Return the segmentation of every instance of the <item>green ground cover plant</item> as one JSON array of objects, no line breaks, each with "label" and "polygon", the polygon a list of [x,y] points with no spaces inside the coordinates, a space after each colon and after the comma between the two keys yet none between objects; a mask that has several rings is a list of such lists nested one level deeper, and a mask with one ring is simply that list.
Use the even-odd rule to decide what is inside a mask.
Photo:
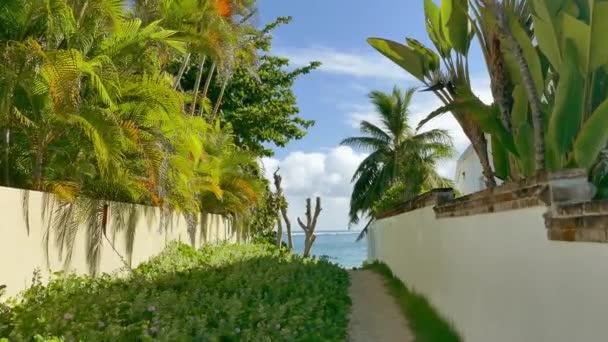
[{"label": "green ground cover plant", "polygon": [[375,272],[384,277],[386,287],[395,298],[403,313],[407,318],[411,329],[415,336],[417,342],[460,342],[462,339],[453,326],[440,316],[427,300],[427,299],[409,289],[399,278],[395,276],[387,265],[379,262],[364,265],[364,268]]},{"label": "green ground cover plant", "polygon": [[50,340],[54,337],[69,341],[343,341],[346,336],[350,303],[347,291],[349,280],[346,271],[324,260],[302,258],[298,256],[277,251],[275,246],[259,244],[207,247],[197,250],[186,245],[174,243],[161,254],[136,268],[128,277],[105,275],[95,278],[84,276],[70,276],[53,279],[47,286],[38,281],[20,296],[9,303],[10,309],[0,311],[0,340],[5,337],[12,341]]}]

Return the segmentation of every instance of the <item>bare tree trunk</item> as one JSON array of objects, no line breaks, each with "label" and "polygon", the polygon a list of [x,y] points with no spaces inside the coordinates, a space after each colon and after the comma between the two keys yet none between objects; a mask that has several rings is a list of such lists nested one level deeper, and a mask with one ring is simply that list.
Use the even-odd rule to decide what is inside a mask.
[{"label": "bare tree trunk", "polygon": [[228,79],[227,79],[223,82],[221,90],[215,105],[212,116],[212,122],[215,121],[215,120],[225,93],[226,88],[228,83]]},{"label": "bare tree trunk", "polygon": [[280,250],[282,246],[282,235],[283,231],[281,217],[280,213],[277,212],[277,248]]},{"label": "bare tree trunk", "polygon": [[194,91],[192,100],[191,109],[191,113],[190,111],[191,116],[194,116],[196,108],[196,105],[198,101],[198,94],[200,85],[202,78],[203,70],[206,59],[206,56],[204,56],[202,61],[199,66],[199,70],[197,76],[194,87]]},{"label": "bare tree trunk", "polygon": [[288,206],[284,197],[282,188],[281,184],[282,180],[281,176],[278,174],[279,168],[274,172],[274,180],[277,193],[276,196],[279,202],[279,206],[280,212],[284,220],[288,239],[288,248],[290,251],[293,249],[293,245],[291,229],[291,224],[287,214],[287,208]]},{"label": "bare tree trunk", "polygon": [[292,237],[291,224],[289,219],[287,215],[287,206],[285,205],[286,206],[282,206],[280,211],[285,222],[286,231],[288,240],[288,248],[290,251],[293,250],[293,242]]},{"label": "bare tree trunk", "polygon": [[499,28],[506,39],[514,55],[520,70],[523,82],[527,92],[531,109],[534,134],[535,160],[535,169],[537,173],[545,170],[545,147],[543,125],[539,93],[538,94],[527,62],[522,49],[510,29],[506,13],[504,9],[504,4],[495,2],[495,9]]},{"label": "bare tree trunk", "polygon": [[179,86],[184,73],[187,67],[190,60],[191,55],[189,52],[184,58],[184,59],[180,68],[177,76],[175,81],[174,82],[173,89],[176,90]]},{"label": "bare tree trunk", "polygon": [[[204,87],[202,95],[203,99],[207,97],[213,75],[215,71],[217,66],[215,62],[214,61],[209,71]],[[200,116],[203,116],[204,110],[203,106],[200,109]]]},{"label": "bare tree trunk", "polygon": [[305,233],[305,242],[303,256],[305,257],[309,257],[316,237],[314,234],[316,227],[318,217],[321,211],[321,201],[320,197],[317,197],[315,210],[313,216],[311,209],[311,199],[307,197],[306,204],[306,213],[305,213],[307,221],[305,225],[300,218],[297,218],[298,223]]},{"label": "bare tree trunk", "polygon": [[8,187],[10,187],[10,128],[5,128],[4,131],[5,148],[4,153],[3,160],[4,168],[3,166],[4,185]]}]

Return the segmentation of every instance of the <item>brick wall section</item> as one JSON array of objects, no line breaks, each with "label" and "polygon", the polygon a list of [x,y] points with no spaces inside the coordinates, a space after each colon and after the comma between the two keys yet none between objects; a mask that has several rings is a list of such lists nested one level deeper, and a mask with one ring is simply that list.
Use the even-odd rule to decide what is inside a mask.
[{"label": "brick wall section", "polygon": [[434,189],[404,203],[393,209],[387,211],[378,216],[377,219],[380,219],[398,215],[404,213],[425,207],[434,206],[454,200],[455,195],[453,189],[449,188],[445,188],[441,189]]},{"label": "brick wall section", "polygon": [[543,174],[516,182],[512,182],[493,188],[454,199],[454,193],[452,189],[439,189],[433,190],[404,203],[398,207],[381,215],[378,219],[394,216],[421,208],[433,206],[437,219],[469,216],[499,212],[542,206],[547,206],[547,211],[544,216],[548,239],[555,241],[597,242],[608,243],[608,201],[597,201],[589,200],[593,195],[593,191],[587,180],[587,173],[583,170],[572,169],[549,174]]},{"label": "brick wall section", "polygon": [[458,198],[446,203],[439,205],[434,208],[437,218],[445,218],[467,216],[513,210],[543,205],[543,196],[547,186],[548,178],[546,174],[541,175],[516,182],[507,183],[497,187]]},{"label": "brick wall section", "polygon": [[548,230],[548,236],[550,240],[559,241],[600,242],[604,243],[608,241],[608,201],[591,201],[579,203],[556,205],[554,210],[548,211],[545,215],[545,224]]}]

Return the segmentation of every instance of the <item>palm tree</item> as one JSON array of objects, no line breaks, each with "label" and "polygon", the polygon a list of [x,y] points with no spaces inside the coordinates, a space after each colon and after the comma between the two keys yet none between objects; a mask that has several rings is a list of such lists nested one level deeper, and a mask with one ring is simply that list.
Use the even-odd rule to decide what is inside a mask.
[{"label": "palm tree", "polygon": [[450,136],[446,131],[437,129],[420,133],[413,130],[409,123],[410,112],[409,107],[416,89],[411,88],[403,92],[396,86],[391,93],[385,93],[378,91],[371,92],[369,97],[374,105],[379,123],[377,124],[365,120],[360,122],[360,130],[363,135],[344,139],[341,144],[371,153],[362,161],[352,178],[354,185],[350,203],[350,220],[352,224],[357,224],[362,216],[374,218],[371,211],[375,203],[382,199],[384,193],[397,184],[402,183],[409,198],[415,196],[425,189],[450,183],[435,172],[435,164],[438,160],[452,156],[453,150]]},{"label": "palm tree", "polygon": [[[50,192],[44,203],[44,248],[54,243],[68,268],[76,234],[83,227],[87,235],[87,261],[92,275],[97,272],[102,244],[108,243],[114,249],[113,236],[120,232],[127,236],[123,262],[129,267],[137,220],[148,211],[134,204],[144,204],[161,208],[161,229],[173,214],[183,215],[190,222],[212,204],[217,206],[216,210],[230,216],[242,226],[258,198],[257,179],[251,178],[255,157],[234,147],[234,137],[219,126],[213,127],[202,118],[182,115],[187,96],[174,88],[175,78],[166,71],[171,56],[200,55],[205,53],[223,63],[221,52],[227,45],[246,33],[230,29],[230,39],[224,40],[206,19],[197,30],[184,32],[190,22],[176,21],[177,14],[146,1],[151,7],[140,17],[117,0],[26,0],[18,2],[0,2],[0,74],[0,128],[2,135],[0,166],[2,173],[0,184]],[[198,7],[200,0],[158,0],[156,5],[182,7],[187,15],[178,18],[202,18],[215,12]],[[26,194],[23,199],[26,223],[29,215]],[[205,1],[208,8],[217,1]],[[242,13],[238,5],[233,13]],[[247,5],[246,0],[233,3]],[[233,24],[225,19],[226,28]],[[211,55],[215,45],[219,51]]]}]

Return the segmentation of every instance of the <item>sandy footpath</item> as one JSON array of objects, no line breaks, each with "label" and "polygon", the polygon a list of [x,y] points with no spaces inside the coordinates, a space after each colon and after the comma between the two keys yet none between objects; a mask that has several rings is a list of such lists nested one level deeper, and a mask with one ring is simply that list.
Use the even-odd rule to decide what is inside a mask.
[{"label": "sandy footpath", "polygon": [[349,341],[354,342],[401,342],[414,341],[413,335],[408,327],[408,324],[396,302],[388,292],[384,285],[381,276],[369,270],[358,270],[356,271],[350,271],[351,285],[349,291],[352,302],[352,307],[349,330]]}]

